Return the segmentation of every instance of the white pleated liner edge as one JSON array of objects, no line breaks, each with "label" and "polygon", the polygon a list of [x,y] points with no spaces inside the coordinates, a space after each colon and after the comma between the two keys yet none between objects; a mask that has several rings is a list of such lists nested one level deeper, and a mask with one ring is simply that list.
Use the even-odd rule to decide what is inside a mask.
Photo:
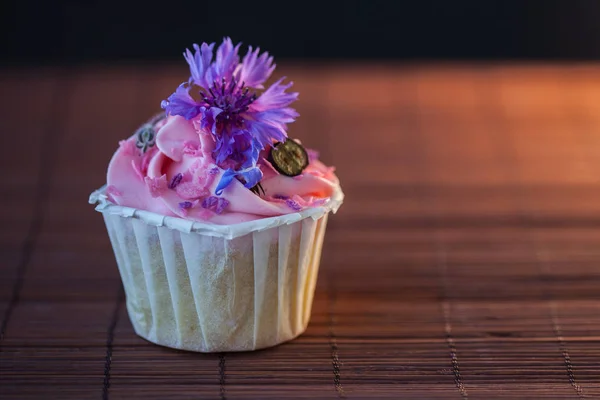
[{"label": "white pleated liner edge", "polygon": [[267,218],[247,223],[225,226],[190,221],[112,204],[106,197],[104,187],[90,195],[90,203],[98,203],[96,210],[103,214],[127,297],[127,311],[137,335],[157,344],[184,350],[204,352],[255,350],[276,345],[296,337],[303,332],[309,322],[325,230],[329,211],[336,212],[344,199],[340,188],[325,206],[280,217]]},{"label": "white pleated liner edge", "polygon": [[304,332],[309,321],[328,214],[316,219],[310,218],[233,239],[177,231],[164,226],[149,225],[140,219],[126,218],[110,213],[103,213],[126,293],[129,317],[137,334],[150,341],[168,347],[199,352],[246,351],[273,346],[294,338]]},{"label": "white pleated liner edge", "polygon": [[96,210],[103,213],[107,213],[128,218],[135,218],[143,221],[147,224],[155,226],[163,226],[186,233],[195,232],[211,236],[232,239],[254,232],[266,230],[272,228],[291,224],[309,217],[315,220],[330,212],[336,213],[344,199],[344,194],[338,185],[333,195],[323,206],[311,208],[298,212],[274,217],[263,218],[258,220],[228,225],[218,225],[207,222],[192,221],[177,217],[166,216],[153,212],[117,205],[109,201],[106,194],[106,184],[89,196],[89,204],[97,204]]}]

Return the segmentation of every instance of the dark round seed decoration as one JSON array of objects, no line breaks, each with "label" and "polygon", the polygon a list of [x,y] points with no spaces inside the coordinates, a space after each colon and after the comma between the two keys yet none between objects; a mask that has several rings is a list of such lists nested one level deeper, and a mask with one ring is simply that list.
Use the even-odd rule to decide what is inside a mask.
[{"label": "dark round seed decoration", "polygon": [[284,143],[275,143],[270,152],[270,160],[274,168],[280,173],[287,176],[293,177],[301,174],[304,169],[308,166],[309,162],[308,154],[302,145],[291,139],[287,139]]},{"label": "dark round seed decoration", "polygon": [[143,154],[151,147],[155,145],[155,132],[153,126],[149,125],[144,125],[136,132],[136,136],[137,140],[136,143],[136,147],[142,150]]}]

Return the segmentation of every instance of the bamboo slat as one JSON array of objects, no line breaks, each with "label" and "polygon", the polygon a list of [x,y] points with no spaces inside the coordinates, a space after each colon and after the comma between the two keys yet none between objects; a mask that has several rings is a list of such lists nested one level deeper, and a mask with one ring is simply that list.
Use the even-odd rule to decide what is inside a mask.
[{"label": "bamboo slat", "polygon": [[310,147],[319,148],[323,161],[335,165],[348,199],[338,214],[330,219],[310,325],[304,335],[290,343],[258,352],[201,355],[153,346],[135,335],[126,313],[117,269],[101,217],[86,202],[89,192],[103,184],[106,165],[118,142],[154,112],[187,72],[179,66],[81,67],[0,71],[2,128],[6,143],[0,146],[0,199],[0,309],[3,333],[0,342],[0,398],[5,399],[189,399],[257,399],[318,398],[385,399],[600,398],[600,166],[600,67],[596,65],[289,65],[281,67],[301,94],[297,109],[301,115],[290,132]]}]

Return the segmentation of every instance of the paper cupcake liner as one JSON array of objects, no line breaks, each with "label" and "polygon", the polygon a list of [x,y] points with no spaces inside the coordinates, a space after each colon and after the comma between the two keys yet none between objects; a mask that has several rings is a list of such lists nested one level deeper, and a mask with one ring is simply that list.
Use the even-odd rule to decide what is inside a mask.
[{"label": "paper cupcake liner", "polygon": [[127,309],[136,334],[157,344],[174,348],[199,352],[244,351],[270,347],[297,337],[306,329],[310,316],[328,213],[337,209],[343,198],[342,192],[334,199],[337,203],[289,216],[269,218],[252,222],[252,229],[246,232],[248,223],[226,226],[197,223],[147,212],[114,205],[105,199],[98,201],[103,191],[93,193],[90,202],[100,202],[97,208],[103,214],[126,294]]}]

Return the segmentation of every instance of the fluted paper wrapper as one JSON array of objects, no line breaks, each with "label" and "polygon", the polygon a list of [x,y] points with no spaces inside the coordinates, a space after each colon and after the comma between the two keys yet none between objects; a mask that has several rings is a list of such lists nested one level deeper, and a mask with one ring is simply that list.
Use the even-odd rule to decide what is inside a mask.
[{"label": "fluted paper wrapper", "polygon": [[343,199],[341,191],[325,206],[286,216],[270,218],[226,227],[189,221],[114,205],[108,201],[102,190],[92,193],[89,202],[98,203],[97,210],[103,214],[125,290],[127,309],[137,335],[157,344],[179,349],[203,352],[244,351],[270,347],[294,338],[304,332],[309,321],[325,230],[329,211],[336,211]]}]

